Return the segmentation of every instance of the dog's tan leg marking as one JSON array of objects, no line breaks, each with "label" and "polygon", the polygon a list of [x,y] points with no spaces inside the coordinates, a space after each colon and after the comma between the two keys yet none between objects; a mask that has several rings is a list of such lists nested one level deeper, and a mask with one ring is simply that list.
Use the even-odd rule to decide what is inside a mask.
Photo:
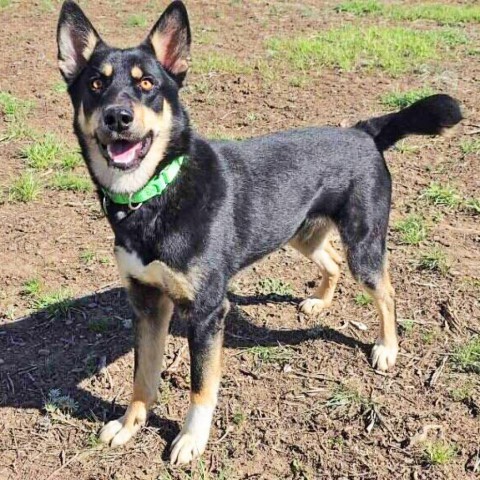
[{"label": "dog's tan leg marking", "polygon": [[380,318],[380,329],[378,338],[372,350],[372,357],[371,359],[373,367],[382,371],[386,371],[394,367],[398,352],[398,343],[396,330],[395,307],[395,303],[394,299],[395,293],[390,281],[390,277],[386,266],[382,276],[375,290],[368,290],[374,299]]},{"label": "dog's tan leg marking", "polygon": [[104,426],[100,433],[100,441],[108,443],[113,447],[124,444],[132,438],[145,423],[149,406],[155,401],[160,378],[161,367],[169,325],[173,310],[173,304],[167,296],[161,296],[155,318],[149,318],[142,313],[138,312],[138,319],[136,325],[136,346],[135,351],[136,359],[133,396],[130,404],[125,414],[118,419],[110,422]]},{"label": "dog's tan leg marking", "polygon": [[[201,384],[198,391],[191,391],[189,410],[183,428],[172,444],[171,462],[175,465],[188,463],[204,452],[208,441],[214,410],[216,406],[221,375],[223,336],[223,329],[221,329],[215,335],[207,351],[201,355],[201,359],[192,357],[191,362],[201,362]],[[223,317],[228,313],[229,304],[226,300],[224,304]]]},{"label": "dog's tan leg marking", "polygon": [[331,244],[328,238],[328,233],[330,229],[328,223],[318,222],[316,227],[305,235],[296,237],[289,243],[295,248],[312,261],[319,266],[322,277],[321,282],[318,288],[311,297],[300,303],[300,308],[302,312],[310,315],[320,313],[324,308],[328,308],[332,302],[336,286],[340,276],[340,269],[338,263],[342,262],[340,256]]}]

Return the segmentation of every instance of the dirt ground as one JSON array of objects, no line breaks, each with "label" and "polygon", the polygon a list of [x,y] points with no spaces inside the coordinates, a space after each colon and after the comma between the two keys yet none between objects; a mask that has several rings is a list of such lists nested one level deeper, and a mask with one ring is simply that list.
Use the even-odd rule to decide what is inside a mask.
[{"label": "dirt ground", "polygon": [[[480,45],[479,23],[458,27],[468,36],[470,44],[459,46],[454,54],[428,63],[428,68],[394,78],[380,70],[344,72],[331,67],[293,73],[288,63],[272,59],[264,43],[269,37],[307,35],[347,23],[409,25],[405,22],[335,13],[336,1],[187,1],[194,35],[191,70],[183,96],[197,131],[209,137],[242,137],[307,125],[351,123],[388,109],[378,100],[387,92],[425,87],[452,94],[462,102],[467,119],[452,138],[411,138],[407,148],[386,153],[395,184],[391,225],[412,212],[421,214],[428,223],[428,238],[418,245],[404,245],[393,228],[389,240],[392,280],[396,289],[401,352],[395,371],[383,376],[371,369],[368,359],[378,324],[373,305],[363,305],[345,263],[333,306],[316,319],[298,313],[298,301],[312,293],[319,276],[315,267],[288,246],[237,276],[230,289],[234,308],[227,320],[224,377],[208,450],[201,460],[186,468],[171,468],[167,462],[169,445],[178,432],[188,405],[188,357],[183,326],[177,321],[172,327],[159,399],[143,432],[122,449],[100,447],[95,435],[106,420],[121,415],[129,401],[133,368],[131,312],[121,288],[112,253],[112,234],[93,193],[44,190],[34,202],[18,203],[3,195],[0,206],[0,480],[87,479],[93,480],[162,479],[480,479],[480,381],[477,373],[460,369],[454,360],[456,351],[480,334],[480,218],[469,210],[432,205],[420,195],[431,182],[453,185],[464,198],[480,198],[479,153],[465,153],[460,146],[478,137],[480,122],[480,57],[467,55],[467,49]],[[0,90],[35,103],[27,124],[39,133],[51,132],[74,148],[71,107],[66,93],[58,91],[59,75],[56,64],[55,30],[60,1],[18,1],[0,11]],[[81,1],[98,30],[114,45],[132,45],[142,39],[167,2]],[[26,166],[19,153],[29,140],[0,141],[0,183],[4,192]],[[68,291],[76,301],[62,308],[37,309],[23,289],[30,279],[39,278],[45,292]],[[245,72],[208,72],[195,70],[209,52],[237,59],[240,65],[256,65]],[[418,269],[421,253],[432,247],[441,248],[448,258],[448,271]],[[430,446],[447,445],[453,452],[448,461],[435,463],[427,453]],[[128,26],[125,18],[144,12],[148,26]],[[51,408],[58,396],[69,396],[70,408]],[[435,22],[417,21],[413,28],[441,29]],[[0,111],[0,133],[7,122]]]}]

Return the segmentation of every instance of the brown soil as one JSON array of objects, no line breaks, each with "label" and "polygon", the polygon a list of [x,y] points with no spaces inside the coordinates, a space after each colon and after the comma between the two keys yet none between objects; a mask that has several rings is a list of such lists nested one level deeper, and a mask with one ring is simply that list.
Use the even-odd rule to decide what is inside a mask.
[{"label": "brown soil", "polygon": [[[0,202],[0,461],[0,479],[259,479],[376,478],[435,479],[479,478],[473,471],[480,454],[480,382],[476,374],[457,371],[449,355],[480,331],[479,283],[480,279],[478,218],[461,209],[442,209],[418,200],[420,192],[432,181],[452,184],[466,197],[480,197],[479,155],[461,153],[460,142],[474,138],[480,122],[479,57],[464,55],[468,46],[460,47],[458,55],[433,64],[428,74],[410,74],[397,78],[359,71],[348,73],[328,69],[296,74],[304,79],[302,87],[291,86],[288,66],[278,66],[270,79],[259,68],[248,74],[200,74],[195,72],[195,56],[212,52],[234,56],[247,63],[268,58],[263,41],[273,34],[308,34],[345,22],[375,23],[371,18],[356,19],[333,13],[334,1],[202,2],[188,2],[197,43],[193,51],[193,67],[183,98],[199,131],[207,135],[247,136],[296,126],[350,122],[383,110],[378,97],[385,92],[428,85],[458,97],[469,117],[454,138],[413,138],[408,142],[420,148],[410,154],[392,150],[387,155],[395,185],[392,223],[412,211],[419,211],[430,221],[429,242],[416,247],[401,245],[393,231],[390,240],[392,278],[397,292],[397,312],[400,323],[401,353],[395,372],[379,376],[369,367],[368,356],[378,323],[372,306],[358,306],[354,299],[359,290],[346,272],[342,277],[332,308],[315,320],[297,313],[298,300],[311,293],[319,274],[311,264],[289,248],[273,254],[235,279],[232,289],[233,312],[227,319],[225,364],[220,401],[207,453],[191,467],[173,470],[166,462],[169,444],[177,433],[188,403],[188,362],[182,325],[174,324],[168,347],[160,397],[146,428],[127,446],[114,450],[97,446],[94,435],[106,419],[122,414],[130,396],[133,365],[131,315],[112,259],[112,233],[93,194],[45,192],[33,203]],[[52,90],[59,78],[56,66],[55,29],[59,2],[18,1],[0,13],[3,30],[0,48],[0,90],[34,101],[36,108],[27,121],[37,131],[54,133],[73,146],[71,107],[66,94]],[[119,45],[134,44],[147,30],[125,26],[127,16],[143,10],[152,24],[166,2],[123,2],[118,1],[81,2],[107,40]],[[40,277],[46,291],[68,288],[78,300],[66,315],[33,310],[31,300],[21,293],[25,280]],[[1,142],[0,183],[7,187],[25,166],[18,154],[25,141]],[[432,243],[446,251],[452,266],[447,274],[418,270],[418,256]],[[426,442],[444,441],[455,446],[455,456],[444,465],[430,466],[423,454]],[[79,407],[69,415],[47,413],[44,406],[51,389],[59,389],[77,402]],[[293,286],[293,298],[260,294],[257,283],[264,278],[280,278]],[[362,399],[334,408],[329,404],[342,385]],[[265,359],[251,350],[253,346],[282,346],[282,357]],[[464,27],[474,46],[480,39],[479,25]],[[445,303],[458,321],[458,330],[449,327],[443,307]],[[429,426],[435,426],[421,442],[411,442],[412,436]],[[468,399],[461,401],[454,392],[468,385],[472,388]],[[109,318],[108,328],[97,332],[90,323]],[[96,256],[90,263],[80,260],[83,251],[92,249]],[[369,330],[357,330],[350,321],[362,321]],[[441,28],[431,23],[417,22],[418,27]]]}]

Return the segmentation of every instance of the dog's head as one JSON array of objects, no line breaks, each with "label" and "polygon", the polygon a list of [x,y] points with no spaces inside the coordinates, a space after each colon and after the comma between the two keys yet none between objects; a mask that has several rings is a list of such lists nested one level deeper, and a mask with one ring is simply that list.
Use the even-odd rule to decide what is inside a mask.
[{"label": "dog's head", "polygon": [[165,157],[170,144],[180,141],[187,127],[188,120],[179,102],[178,93],[188,69],[187,61],[191,39],[187,10],[181,1],[174,1],[164,12],[147,37],[138,47],[125,49],[112,48],[104,42],[80,8],[75,2],[68,0],[62,6],[57,33],[59,68],[68,86],[75,113],[74,126],[90,171],[99,185],[117,193],[132,193],[144,186],[155,172]]}]

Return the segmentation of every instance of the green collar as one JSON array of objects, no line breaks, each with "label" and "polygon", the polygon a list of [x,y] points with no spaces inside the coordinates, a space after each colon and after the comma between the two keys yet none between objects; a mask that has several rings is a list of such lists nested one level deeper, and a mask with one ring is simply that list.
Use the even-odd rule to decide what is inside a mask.
[{"label": "green collar", "polygon": [[124,194],[111,192],[105,189],[102,189],[105,196],[114,203],[124,205],[140,204],[149,200],[154,197],[162,194],[166,188],[177,176],[183,163],[186,161],[187,157],[183,155],[176,158],[167,166],[156,175],[140,190],[132,194]]}]

